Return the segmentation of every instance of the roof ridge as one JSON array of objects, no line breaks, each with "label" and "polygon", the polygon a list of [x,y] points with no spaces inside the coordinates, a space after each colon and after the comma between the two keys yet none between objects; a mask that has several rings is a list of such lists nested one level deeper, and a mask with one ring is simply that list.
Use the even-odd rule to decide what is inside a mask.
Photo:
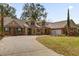
[{"label": "roof ridge", "polygon": [[63,20],[63,21],[51,22],[54,23],[66,22],[68,20]]},{"label": "roof ridge", "polygon": [[[49,23],[53,23],[51,24],[63,22],[67,22],[67,20],[61,20],[63,21],[51,22],[46,22]],[[70,21],[72,20],[71,18]]]}]

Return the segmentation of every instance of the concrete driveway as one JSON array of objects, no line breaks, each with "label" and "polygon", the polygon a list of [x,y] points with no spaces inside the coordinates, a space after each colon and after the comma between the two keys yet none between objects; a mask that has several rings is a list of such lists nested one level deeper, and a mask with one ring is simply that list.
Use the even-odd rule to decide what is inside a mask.
[{"label": "concrete driveway", "polygon": [[58,54],[55,52],[49,49],[37,41],[36,38],[38,36],[11,36],[9,37],[4,37],[0,42],[0,55],[5,55],[3,56],[7,55],[20,56],[53,56],[51,55],[55,56],[59,56],[61,54]]}]

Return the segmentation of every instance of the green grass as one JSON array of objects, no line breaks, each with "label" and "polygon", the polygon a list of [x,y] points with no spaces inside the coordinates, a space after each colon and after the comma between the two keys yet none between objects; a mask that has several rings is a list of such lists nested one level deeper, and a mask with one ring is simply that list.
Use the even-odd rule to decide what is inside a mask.
[{"label": "green grass", "polygon": [[38,37],[37,40],[41,43],[45,45],[47,47],[55,51],[60,54],[68,56],[79,56],[79,37],[62,37],[48,36],[40,36],[42,37]]}]

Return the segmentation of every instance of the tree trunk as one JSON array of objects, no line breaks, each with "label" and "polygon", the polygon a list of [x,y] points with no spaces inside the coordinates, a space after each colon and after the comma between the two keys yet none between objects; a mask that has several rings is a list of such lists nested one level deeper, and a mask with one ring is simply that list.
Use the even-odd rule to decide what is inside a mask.
[{"label": "tree trunk", "polygon": [[1,36],[5,35],[4,34],[4,20],[3,11],[3,7],[1,10]]}]

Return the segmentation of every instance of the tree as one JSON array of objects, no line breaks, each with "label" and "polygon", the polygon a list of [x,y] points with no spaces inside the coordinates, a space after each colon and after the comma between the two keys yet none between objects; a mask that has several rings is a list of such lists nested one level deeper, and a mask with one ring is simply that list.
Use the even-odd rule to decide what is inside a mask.
[{"label": "tree", "polygon": [[44,26],[46,22],[45,20],[42,20],[42,26]]},{"label": "tree", "polygon": [[67,20],[67,25],[69,28],[70,24],[70,19],[69,10],[68,8]]},{"label": "tree", "polygon": [[67,35],[69,35],[70,29],[70,19],[69,10],[68,8],[67,19]]},{"label": "tree", "polygon": [[16,12],[15,8],[12,7],[8,4],[4,3],[0,3],[0,12],[1,24],[1,34],[3,34],[4,27],[3,23],[4,25],[4,17],[8,16],[13,17],[15,17],[15,10]]},{"label": "tree", "polygon": [[33,23],[37,22],[35,21],[44,20],[47,16],[47,14],[44,7],[40,4],[38,3],[26,3],[28,4],[24,4],[23,11],[22,16],[21,14],[21,19],[24,20],[29,20]]}]

